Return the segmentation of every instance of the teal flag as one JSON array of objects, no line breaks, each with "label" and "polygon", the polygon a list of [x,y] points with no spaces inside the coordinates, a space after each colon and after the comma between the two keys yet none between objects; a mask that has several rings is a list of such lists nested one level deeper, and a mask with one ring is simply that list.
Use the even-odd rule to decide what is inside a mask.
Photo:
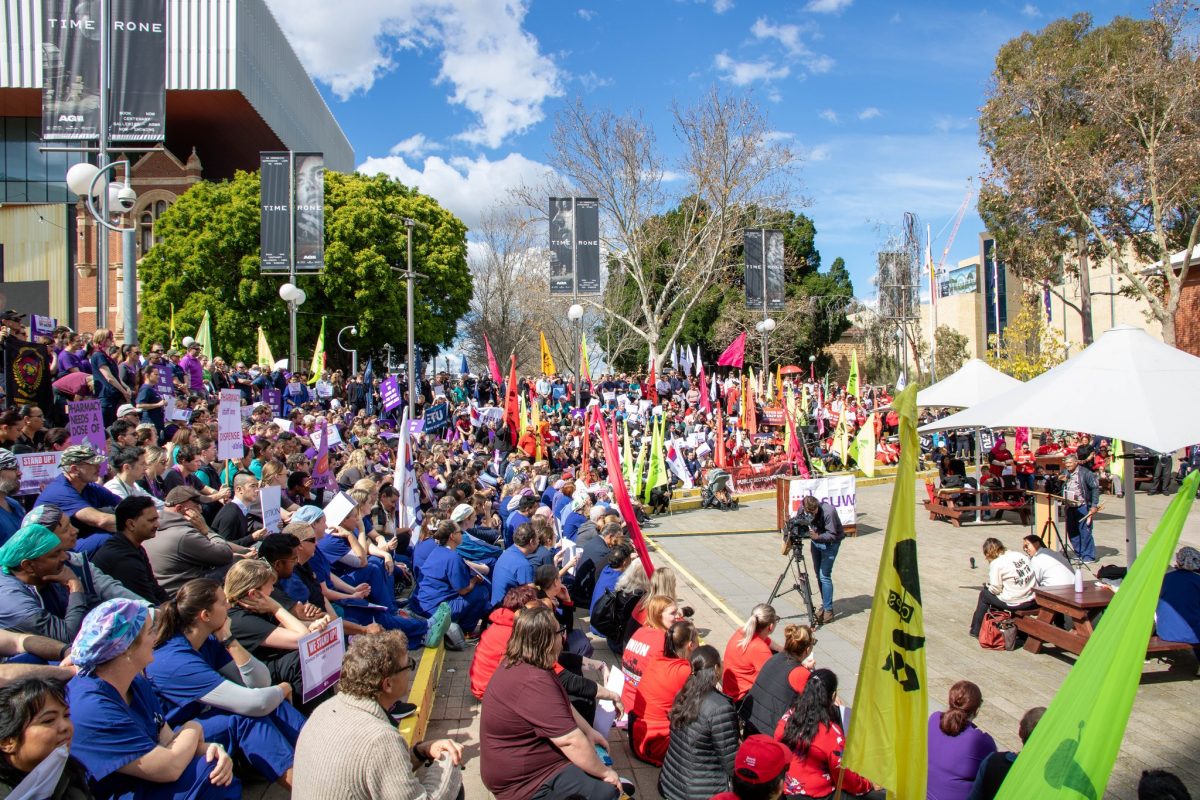
[{"label": "teal flag", "polygon": [[1003,783],[996,800],[1026,800],[1046,797],[1097,800],[1103,796],[1117,757],[1140,680],[1163,579],[1172,558],[1200,480],[1200,471],[1189,474],[1141,553],[1135,561],[1076,662]]}]

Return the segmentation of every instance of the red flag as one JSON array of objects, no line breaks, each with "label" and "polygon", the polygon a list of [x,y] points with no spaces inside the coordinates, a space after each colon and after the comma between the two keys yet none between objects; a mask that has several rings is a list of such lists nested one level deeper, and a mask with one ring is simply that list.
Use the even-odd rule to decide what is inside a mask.
[{"label": "red flag", "polygon": [[753,382],[747,380],[746,385],[744,417],[743,415],[745,429],[752,442],[757,433],[756,393]]},{"label": "red flag", "polygon": [[784,409],[787,425],[788,440],[786,457],[788,461],[795,464],[801,477],[807,479],[811,477],[806,463],[803,450],[798,440],[795,422],[785,404]]},{"label": "red flag", "polygon": [[498,363],[490,345],[490,343],[485,333],[484,338],[490,374],[497,387],[501,386],[502,378]]},{"label": "red flag", "polygon": [[513,445],[517,445],[520,434],[520,424],[519,399],[515,366],[515,354],[511,354],[510,370],[506,392],[504,416],[505,424],[509,429],[510,440]]},{"label": "red flag", "polygon": [[643,391],[643,396],[652,403],[657,404],[658,400],[656,385],[655,365],[651,361],[649,375]]},{"label": "red flag", "polygon": [[618,453],[616,438],[616,425],[614,420],[611,436],[603,419],[597,419],[600,426],[600,438],[603,446],[609,479],[617,505],[625,522],[631,540],[648,576],[652,575],[654,570],[643,535],[637,520],[630,496],[621,471],[622,463]]},{"label": "red flag", "polygon": [[587,482],[590,465],[589,459],[591,418],[598,412],[598,406],[592,406],[590,411],[585,410],[583,417],[583,428],[581,446],[581,473],[578,477]]},{"label": "red flag", "polygon": [[739,369],[743,368],[746,336],[746,332],[742,332],[727,348],[718,359],[717,366],[727,366]]},{"label": "red flag", "polygon": [[716,466],[724,469],[726,460],[726,451],[723,419],[724,415],[723,410],[718,410],[716,417],[716,446],[714,459]]},{"label": "red flag", "polygon": [[702,363],[699,364],[698,384],[700,391],[700,408],[706,413],[711,414],[713,410],[705,375]]}]

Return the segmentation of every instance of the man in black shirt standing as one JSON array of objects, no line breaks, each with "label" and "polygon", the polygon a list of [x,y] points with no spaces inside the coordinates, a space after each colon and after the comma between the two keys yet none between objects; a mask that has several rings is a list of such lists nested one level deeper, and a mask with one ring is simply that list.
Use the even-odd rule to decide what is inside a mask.
[{"label": "man in black shirt standing", "polygon": [[115,508],[117,534],[107,538],[105,542],[94,554],[93,563],[107,574],[149,602],[159,605],[170,598],[158,583],[142,543],[156,536],[159,520],[159,515],[153,497],[131,496],[122,500]]}]

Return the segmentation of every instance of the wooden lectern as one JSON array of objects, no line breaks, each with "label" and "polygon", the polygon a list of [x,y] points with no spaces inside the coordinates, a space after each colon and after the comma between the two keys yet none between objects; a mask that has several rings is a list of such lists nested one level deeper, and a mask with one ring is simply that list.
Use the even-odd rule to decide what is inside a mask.
[{"label": "wooden lectern", "polygon": [[1028,491],[1027,495],[1033,498],[1034,516],[1034,529],[1044,542],[1045,546],[1053,550],[1063,551],[1061,536],[1057,523],[1057,508],[1067,501],[1063,496],[1037,491]]}]

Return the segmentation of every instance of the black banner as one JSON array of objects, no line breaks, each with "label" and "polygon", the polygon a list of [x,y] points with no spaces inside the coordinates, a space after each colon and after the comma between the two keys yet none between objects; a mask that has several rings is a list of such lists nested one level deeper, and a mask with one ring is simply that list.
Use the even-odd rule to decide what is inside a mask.
[{"label": "black banner", "polygon": [[166,4],[160,0],[112,0],[111,57],[111,77],[109,129],[111,139],[119,141],[162,141],[165,136],[166,29]]},{"label": "black banner", "polygon": [[289,152],[262,152],[260,156],[260,248],[261,270],[265,272],[289,272],[292,250],[291,221],[291,161]]},{"label": "black banner", "polygon": [[577,290],[578,294],[599,294],[601,279],[600,273],[599,222],[599,206],[597,198],[577,198],[575,204],[575,257]]},{"label": "black banner", "polygon": [[324,173],[325,169],[323,153],[296,153],[294,157],[294,202],[295,206],[294,221],[295,262],[297,271],[318,272],[324,268]]},{"label": "black banner", "polygon": [[574,199],[569,197],[563,198],[550,197],[549,203],[550,294],[574,294],[575,265],[574,260],[575,230]]},{"label": "black banner", "polygon": [[762,229],[746,229],[744,233],[744,256],[745,260],[744,275],[745,292],[747,308],[759,310],[763,309],[764,295],[764,262]]},{"label": "black banner", "polygon": [[46,345],[20,340],[11,335],[5,338],[3,347],[6,402],[13,407],[30,404],[48,408],[52,405],[52,379],[49,371],[50,355]]},{"label": "black banner", "polygon": [[784,276],[784,236],[781,230],[766,230],[765,280],[767,309],[771,311],[783,311],[786,302]]},{"label": "black banner", "polygon": [[79,3],[75,0],[43,0],[43,50],[42,138],[47,141],[99,139],[100,124],[99,3]]}]

